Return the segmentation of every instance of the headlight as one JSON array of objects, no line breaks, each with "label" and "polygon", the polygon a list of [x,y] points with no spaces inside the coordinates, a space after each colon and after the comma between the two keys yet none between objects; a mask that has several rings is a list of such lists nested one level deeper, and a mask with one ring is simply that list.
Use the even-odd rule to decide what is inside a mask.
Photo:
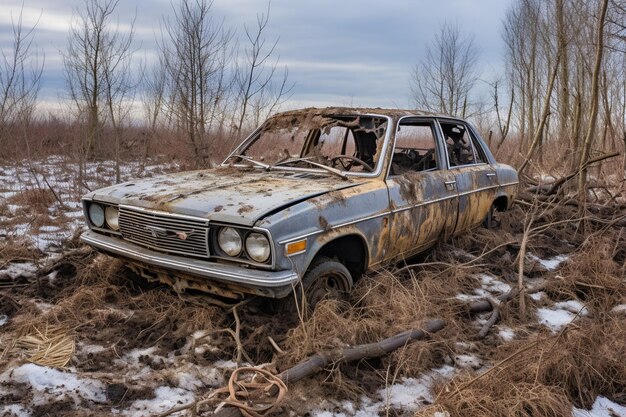
[{"label": "headlight", "polygon": [[259,233],[250,233],[246,239],[245,245],[248,256],[255,261],[261,263],[267,261],[270,255],[270,244],[267,238],[263,235]]},{"label": "headlight", "polygon": [[221,250],[228,255],[233,257],[237,256],[241,253],[242,247],[242,240],[239,234],[236,229],[229,227],[224,227],[219,230],[218,237],[218,244]]},{"label": "headlight", "polygon": [[92,203],[91,202],[88,212],[90,220],[94,226],[99,227],[103,227],[105,220],[105,215],[103,207],[100,204]]},{"label": "headlight", "polygon": [[115,207],[111,206],[107,206],[105,209],[105,219],[108,226],[111,230],[115,231],[119,230],[119,210]]}]

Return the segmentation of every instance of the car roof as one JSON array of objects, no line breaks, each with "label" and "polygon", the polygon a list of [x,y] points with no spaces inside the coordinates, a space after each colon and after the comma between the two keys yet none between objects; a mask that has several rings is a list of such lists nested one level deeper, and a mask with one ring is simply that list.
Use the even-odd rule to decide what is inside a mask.
[{"label": "car roof", "polygon": [[287,111],[278,113],[270,118],[271,119],[293,118],[304,119],[312,118],[315,116],[329,116],[346,115],[373,114],[387,116],[394,118],[398,118],[408,116],[418,116],[441,117],[457,119],[451,116],[422,110],[412,109],[371,108],[365,107],[331,107],[321,108],[312,107],[302,109]]}]

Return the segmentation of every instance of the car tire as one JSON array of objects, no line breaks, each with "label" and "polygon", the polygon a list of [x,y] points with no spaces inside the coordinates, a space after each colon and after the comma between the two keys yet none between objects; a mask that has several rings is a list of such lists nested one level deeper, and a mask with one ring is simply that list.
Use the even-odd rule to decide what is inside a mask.
[{"label": "car tire", "polygon": [[322,257],[315,260],[311,265],[305,275],[300,284],[294,288],[295,295],[287,296],[287,304],[289,310],[303,313],[306,317],[311,314],[319,302],[325,299],[331,299],[346,300],[353,284],[352,276],[346,266],[334,259]]}]

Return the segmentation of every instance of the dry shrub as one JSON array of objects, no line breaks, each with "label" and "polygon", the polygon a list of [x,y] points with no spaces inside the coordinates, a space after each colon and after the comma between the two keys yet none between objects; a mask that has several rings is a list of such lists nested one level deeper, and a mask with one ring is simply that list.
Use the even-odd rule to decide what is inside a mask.
[{"label": "dry shrub", "polygon": [[19,193],[12,196],[8,199],[9,203],[26,207],[31,214],[34,211],[38,212],[45,211],[54,203],[55,199],[53,192],[49,189],[37,188],[28,188],[20,191]]},{"label": "dry shrub", "polygon": [[12,213],[5,199],[1,199],[3,200],[0,200],[0,217],[7,217],[11,216]]},{"label": "dry shrub", "polygon": [[17,238],[9,239],[0,244],[0,270],[6,264],[17,261],[32,261],[42,257],[43,253],[39,250],[32,247],[32,244],[29,239],[23,237],[21,238]]},{"label": "dry shrub", "polygon": [[626,320],[615,317],[609,317],[605,322],[582,321],[580,327],[566,332],[554,342],[547,345],[555,345],[543,355],[537,366],[537,376],[543,383],[562,387],[568,394],[571,401],[579,407],[590,408],[597,396],[601,395],[623,403],[626,399]]},{"label": "dry shrub", "polygon": [[350,305],[330,300],[319,304],[310,318],[289,331],[285,344],[285,349],[288,353],[284,360],[290,365],[316,353],[352,345],[377,342],[407,330],[421,328],[426,321],[436,318],[446,319],[446,328],[432,337],[433,342],[415,344],[395,352],[384,360],[386,365],[399,370],[400,376],[413,376],[440,363],[442,358],[449,349],[445,340],[453,340],[450,336],[471,330],[459,323],[458,302],[452,298],[464,288],[469,288],[476,278],[452,268],[443,276],[439,273],[424,270],[414,275],[412,271],[400,274],[384,271],[372,276],[364,278],[358,282],[352,294],[353,299]]},{"label": "dry shrub", "polygon": [[[66,286],[58,296],[58,302],[44,317],[49,322],[68,327],[90,339],[106,339],[112,335],[125,340],[123,348],[145,347],[160,342],[181,345],[181,341],[197,330],[212,329],[216,324],[216,309],[192,304],[179,297],[167,287],[152,286],[134,276],[123,267],[122,263],[103,256],[98,256],[90,263],[79,266],[77,274],[72,285]],[[164,346],[167,350],[173,346]]]},{"label": "dry shrub", "polygon": [[480,375],[468,374],[459,374],[446,384],[438,387],[438,398],[432,406],[419,412],[417,416],[431,416],[434,411],[447,412],[451,417],[462,416],[564,416],[571,417],[572,405],[586,409],[590,408],[597,396],[604,396],[619,402],[626,400],[626,327],[623,319],[611,318],[604,322],[582,321],[580,327],[569,328],[557,335],[537,335],[533,340],[502,345],[493,354],[496,365]]},{"label": "dry shrub", "polygon": [[[417,412],[415,417],[432,417],[436,412],[449,417],[496,417],[572,417],[572,407],[563,390],[557,387],[517,380],[506,376],[497,378],[491,377],[480,379],[467,388],[456,394],[441,394],[435,404]],[[454,382],[460,384],[469,382],[468,377],[463,378],[455,378]],[[455,389],[448,384],[448,388]]]},{"label": "dry shrub", "polygon": [[557,278],[549,281],[546,291],[552,298],[558,301],[578,298],[585,302],[587,306],[593,309],[595,314],[604,314],[626,298],[626,283],[621,266],[614,261],[612,255],[615,249],[615,241],[610,233],[590,239],[580,250],[571,255],[560,271]]}]

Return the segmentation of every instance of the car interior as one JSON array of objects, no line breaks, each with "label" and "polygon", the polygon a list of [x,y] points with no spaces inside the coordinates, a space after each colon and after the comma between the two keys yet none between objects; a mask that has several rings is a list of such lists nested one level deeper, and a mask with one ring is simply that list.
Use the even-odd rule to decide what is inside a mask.
[{"label": "car interior", "polygon": [[410,172],[420,172],[429,171],[437,169],[437,155],[435,137],[431,122],[406,122],[400,123],[396,136],[396,142],[390,170],[390,175],[400,175]]}]

